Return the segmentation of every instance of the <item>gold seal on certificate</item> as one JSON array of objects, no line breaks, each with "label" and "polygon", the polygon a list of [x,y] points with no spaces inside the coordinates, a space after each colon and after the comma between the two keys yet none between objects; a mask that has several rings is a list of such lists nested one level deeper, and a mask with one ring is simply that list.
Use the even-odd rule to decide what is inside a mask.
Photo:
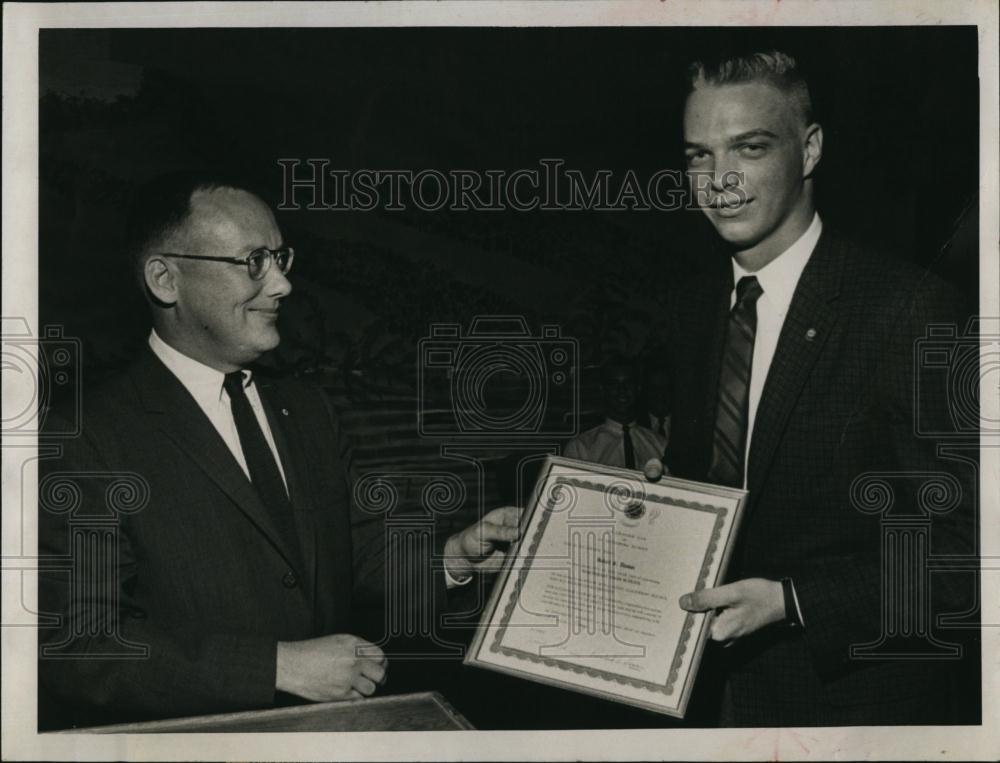
[{"label": "gold seal on certificate", "polygon": [[465,663],[633,705],[677,717],[684,716],[708,632],[707,614],[684,612],[677,602],[684,593],[718,585],[723,577],[746,495],[746,491],[664,477],[657,483],[648,482],[640,472],[549,456],[524,515],[520,542],[512,549],[496,583]]}]

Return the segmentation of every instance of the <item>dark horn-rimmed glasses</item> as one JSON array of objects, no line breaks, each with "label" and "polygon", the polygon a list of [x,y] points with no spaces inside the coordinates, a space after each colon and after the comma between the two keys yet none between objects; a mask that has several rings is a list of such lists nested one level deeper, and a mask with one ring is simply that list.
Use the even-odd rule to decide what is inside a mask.
[{"label": "dark horn-rimmed glasses", "polygon": [[243,258],[184,254],[168,252],[160,252],[157,256],[196,260],[222,262],[246,266],[250,278],[254,280],[262,280],[270,269],[272,261],[276,263],[278,268],[282,274],[287,274],[291,269],[294,258],[294,249],[290,247],[284,247],[274,250],[262,246]]}]

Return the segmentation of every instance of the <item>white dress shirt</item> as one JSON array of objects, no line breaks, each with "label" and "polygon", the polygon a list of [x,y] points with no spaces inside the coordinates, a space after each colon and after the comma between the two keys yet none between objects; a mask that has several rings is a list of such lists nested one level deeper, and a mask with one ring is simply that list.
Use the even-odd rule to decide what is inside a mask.
[{"label": "white dress shirt", "polygon": [[[757,320],[750,384],[747,439],[744,455],[743,487],[746,487],[750,447],[757,411],[769,370],[773,360],[782,327],[800,277],[813,252],[822,232],[822,221],[816,212],[809,227],[790,247],[764,267],[753,273],[742,268],[734,258],[732,262],[735,285],[744,276],[756,276],[763,292],[756,302]],[[799,621],[805,625],[799,601],[793,582],[792,594]],[[736,294],[735,287],[731,297],[731,307],[735,304]]]},{"label": "white dress shirt", "polygon": [[[250,475],[240,442],[237,428],[232,413],[229,396],[223,387],[224,374],[189,357],[170,346],[160,338],[154,328],[148,340],[152,351],[177,378],[191,395],[222,438],[230,451],[249,479]],[[287,488],[287,481],[268,421],[250,371],[243,370],[244,384],[248,399]]]},{"label": "white dress shirt", "polygon": [[[648,419],[649,421],[648,428],[654,432],[669,440],[671,420],[671,414],[663,414],[662,418],[652,413],[648,413]],[[661,424],[663,430],[661,433],[660,430]]]},{"label": "white dress shirt", "polygon": [[[753,272],[746,271],[733,258],[732,263],[735,285],[744,276],[756,276],[763,292],[756,302],[757,320],[749,393],[748,427],[744,457],[744,486],[745,488],[750,447],[757,411],[765,383],[775,352],[782,327],[800,277],[814,249],[822,231],[822,223],[817,212],[806,231],[790,247],[760,270]],[[734,288],[731,298],[731,307],[735,305],[736,293]]]},{"label": "white dress shirt", "polygon": [[[589,462],[620,467],[625,467],[623,424],[609,418],[602,424],[582,433],[564,446],[563,456]],[[640,469],[652,458],[661,459],[666,445],[666,438],[633,421],[629,426],[635,457],[635,468]]]},{"label": "white dress shirt", "polygon": [[[238,431],[233,417],[228,393],[223,388],[224,374],[191,358],[176,350],[161,339],[153,329],[148,340],[151,350],[178,379],[188,391],[220,435],[230,451],[249,479],[250,475],[239,439]],[[261,401],[250,371],[243,370],[244,384],[249,402],[277,464],[287,490],[287,481]],[[462,579],[454,578],[446,567],[444,571],[447,588],[464,585],[473,579],[471,575]]]}]

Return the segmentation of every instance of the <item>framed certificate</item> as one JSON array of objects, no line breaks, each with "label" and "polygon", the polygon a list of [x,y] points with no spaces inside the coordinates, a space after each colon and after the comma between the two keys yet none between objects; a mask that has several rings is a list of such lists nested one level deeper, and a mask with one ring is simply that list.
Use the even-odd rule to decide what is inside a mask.
[{"label": "framed certificate", "polygon": [[684,612],[677,603],[682,594],[717,585],[724,576],[747,491],[669,478],[652,484],[639,472],[557,457],[548,457],[523,518],[520,540],[511,550],[497,580],[465,663],[637,706],[676,717],[684,716],[708,633],[708,614]]}]

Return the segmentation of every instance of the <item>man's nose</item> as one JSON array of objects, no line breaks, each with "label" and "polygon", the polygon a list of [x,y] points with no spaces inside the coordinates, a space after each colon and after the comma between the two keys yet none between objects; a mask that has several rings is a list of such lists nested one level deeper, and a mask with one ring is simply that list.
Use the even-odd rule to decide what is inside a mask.
[{"label": "man's nose", "polygon": [[742,184],[742,173],[733,167],[713,159],[712,163],[699,169],[697,174],[693,176],[693,187],[695,195],[701,205],[711,204],[719,194],[733,190]]},{"label": "man's nose", "polygon": [[275,298],[281,298],[286,296],[291,293],[293,287],[287,276],[278,268],[276,264],[273,264],[266,275],[267,282],[266,287],[268,295]]},{"label": "man's nose", "polygon": [[731,190],[739,185],[742,178],[739,172],[731,167],[723,166],[720,162],[711,169],[711,183],[713,191],[722,192]]}]

